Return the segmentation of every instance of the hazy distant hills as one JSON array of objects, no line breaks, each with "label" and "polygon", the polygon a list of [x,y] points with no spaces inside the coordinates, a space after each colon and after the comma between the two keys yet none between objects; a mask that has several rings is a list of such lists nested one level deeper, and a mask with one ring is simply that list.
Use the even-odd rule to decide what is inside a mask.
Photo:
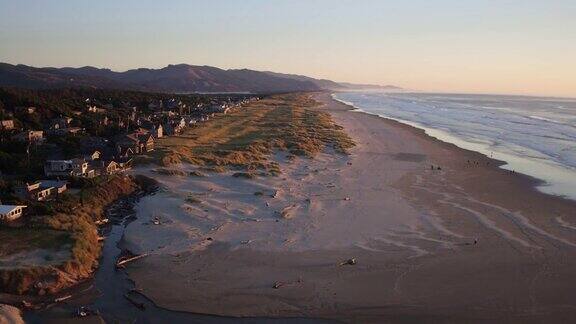
[{"label": "hazy distant hills", "polygon": [[351,83],[341,82],[340,85],[344,87],[349,89],[364,90],[372,90],[393,91],[397,91],[404,90],[403,88],[391,85],[384,85],[362,84],[355,84]]},{"label": "hazy distant hills", "polygon": [[200,92],[240,92],[265,93],[302,91],[361,89],[371,89],[394,90],[399,88],[391,86],[357,85],[313,78],[305,76],[240,69],[225,70],[208,66],[197,66],[184,64],[172,65],[159,69],[141,68],[120,72],[92,67],[70,68],[39,68],[23,65],[15,65],[0,63],[0,86],[5,86],[38,89],[80,87],[139,90],[146,91],[181,93]]}]

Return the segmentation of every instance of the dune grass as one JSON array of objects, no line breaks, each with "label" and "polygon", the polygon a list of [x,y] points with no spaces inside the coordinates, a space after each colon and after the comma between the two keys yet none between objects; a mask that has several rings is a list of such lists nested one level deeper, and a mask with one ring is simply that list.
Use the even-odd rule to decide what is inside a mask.
[{"label": "dune grass", "polygon": [[156,150],[151,157],[152,162],[165,166],[182,162],[203,166],[204,170],[221,172],[224,168],[248,171],[257,171],[261,174],[277,175],[281,172],[279,164],[271,157],[276,150],[288,151],[291,158],[300,157],[312,157],[323,150],[331,148],[338,153],[347,154],[349,149],[354,146],[353,142],[331,118],[329,114],[315,109],[320,104],[306,94],[286,94],[269,97],[224,115],[218,115],[209,121],[188,129],[184,134],[160,139],[157,143]]}]

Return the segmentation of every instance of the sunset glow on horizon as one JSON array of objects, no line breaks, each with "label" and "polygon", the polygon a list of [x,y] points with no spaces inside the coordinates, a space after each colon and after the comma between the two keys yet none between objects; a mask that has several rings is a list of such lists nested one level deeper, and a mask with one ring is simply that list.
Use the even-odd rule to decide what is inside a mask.
[{"label": "sunset glow on horizon", "polygon": [[434,1],[414,0],[410,1],[342,0],[272,1],[256,0],[234,1],[118,1],[0,1],[0,62],[38,66],[97,66],[120,71],[142,67],[159,68],[171,64],[209,65],[224,68],[242,68],[299,74],[338,81],[396,85],[407,89],[425,91],[563,96],[576,97],[576,19],[576,1],[461,1],[450,0]]}]

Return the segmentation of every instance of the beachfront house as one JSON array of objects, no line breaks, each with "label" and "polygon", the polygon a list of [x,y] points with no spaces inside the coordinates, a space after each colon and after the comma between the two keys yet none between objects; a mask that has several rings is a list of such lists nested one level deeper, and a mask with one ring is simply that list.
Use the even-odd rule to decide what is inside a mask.
[{"label": "beachfront house", "polygon": [[40,180],[41,186],[46,187],[50,187],[54,188],[55,192],[55,194],[61,194],[67,190],[68,189],[67,187],[68,183],[67,181],[59,180]]},{"label": "beachfront house", "polygon": [[121,169],[117,162],[112,160],[105,161],[101,160],[102,161],[93,161],[90,165],[96,172],[97,174],[102,175],[109,175],[114,174],[121,171]]},{"label": "beachfront house", "polygon": [[117,157],[121,159],[127,159],[132,157],[135,153],[131,147],[120,147],[119,145],[118,150],[116,156]]},{"label": "beachfront house", "polygon": [[31,184],[27,183],[16,185],[14,187],[14,192],[15,196],[25,200],[38,201],[45,201],[50,199],[66,191],[67,189],[67,185],[66,181],[45,180],[41,180]]},{"label": "beachfront house", "polygon": [[181,133],[186,127],[187,126],[186,119],[182,117],[178,118],[176,118],[171,120],[167,123],[168,125],[166,133],[169,135],[176,135]]},{"label": "beachfront house", "polygon": [[144,133],[146,134],[139,134],[138,138],[141,149],[141,153],[143,153],[150,152],[154,150],[154,145],[155,145],[153,136],[149,133]]},{"label": "beachfront house", "polygon": [[22,216],[23,212],[23,209],[27,207],[26,205],[0,205],[0,222],[6,223],[11,222],[18,219]]},{"label": "beachfront house", "polygon": [[132,165],[132,158],[130,157],[120,157],[114,160],[117,164],[117,169],[118,171],[122,171],[130,169]]},{"label": "beachfront house", "polygon": [[96,150],[89,154],[86,154],[84,157],[84,159],[87,161],[92,161],[99,160],[101,157],[101,152],[97,150]]},{"label": "beachfront house", "polygon": [[21,199],[35,201],[44,201],[49,199],[53,194],[53,187],[43,187],[40,182],[36,182],[31,184],[27,183],[16,185],[14,187],[14,195]]},{"label": "beachfront house", "polygon": [[139,133],[133,133],[121,136],[116,142],[117,150],[120,155],[126,152],[130,149],[134,154],[141,154],[155,150],[154,149],[154,140],[152,134],[145,132],[141,132]]},{"label": "beachfront house", "polygon": [[46,160],[44,167],[45,175],[48,177],[68,177],[73,176],[82,177],[86,177],[90,178],[94,176],[94,170],[88,168],[88,163],[85,159],[81,158],[77,158],[70,160]]},{"label": "beachfront house", "polygon": [[138,154],[140,153],[140,149],[138,135],[133,133],[131,134],[127,134],[122,136],[116,140],[116,146],[119,154],[123,154],[130,151],[133,154]]}]

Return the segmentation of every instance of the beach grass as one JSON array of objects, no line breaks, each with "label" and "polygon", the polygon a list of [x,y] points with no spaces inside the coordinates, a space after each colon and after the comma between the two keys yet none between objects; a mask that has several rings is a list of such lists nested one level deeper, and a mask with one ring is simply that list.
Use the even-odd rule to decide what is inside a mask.
[{"label": "beach grass", "polygon": [[221,172],[225,169],[231,169],[249,171],[257,171],[261,174],[276,175],[281,173],[279,163],[272,158],[275,151],[289,152],[289,159],[297,156],[311,158],[318,153],[330,148],[338,153],[347,154],[349,149],[354,146],[353,141],[343,132],[342,128],[334,123],[328,113],[318,110],[319,103],[306,94],[284,94],[272,96],[250,104],[225,115],[217,115],[209,121],[187,129],[183,134],[159,139],[154,153],[150,156],[149,160],[163,166],[184,162],[202,166],[204,170]]}]

